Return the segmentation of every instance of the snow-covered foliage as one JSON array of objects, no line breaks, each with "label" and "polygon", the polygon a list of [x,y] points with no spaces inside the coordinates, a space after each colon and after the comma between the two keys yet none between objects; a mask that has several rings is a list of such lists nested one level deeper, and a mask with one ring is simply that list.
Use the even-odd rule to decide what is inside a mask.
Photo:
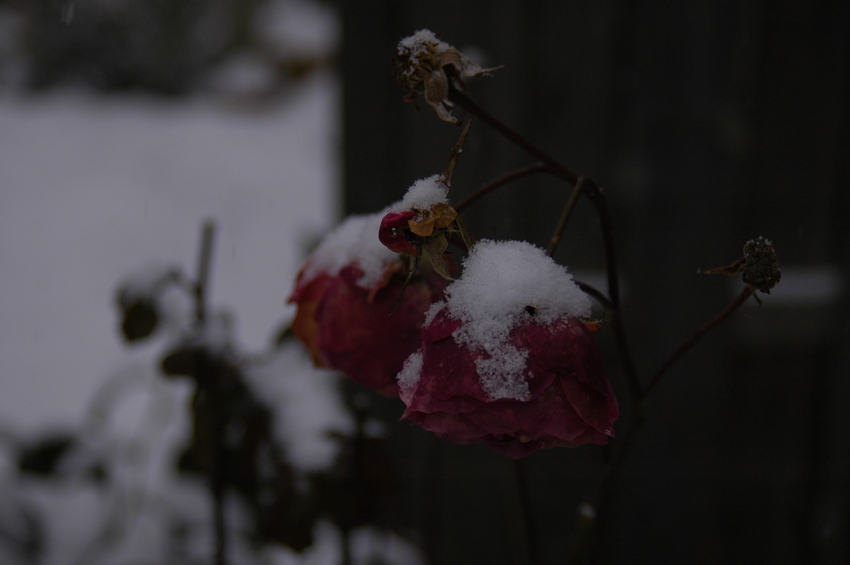
[{"label": "snow-covered foliage", "polygon": [[339,376],[336,372],[314,368],[305,350],[295,343],[286,343],[265,363],[249,367],[246,371],[246,378],[276,415],[275,426],[276,437],[286,449],[288,459],[295,469],[303,473],[325,470],[332,465],[338,453],[339,443],[333,436],[353,433],[354,425],[351,415],[345,407],[339,389]]}]

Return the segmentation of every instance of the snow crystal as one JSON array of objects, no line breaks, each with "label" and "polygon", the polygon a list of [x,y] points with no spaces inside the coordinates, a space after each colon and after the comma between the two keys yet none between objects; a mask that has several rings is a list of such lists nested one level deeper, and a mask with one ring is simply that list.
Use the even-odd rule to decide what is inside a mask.
[{"label": "snow crystal", "polygon": [[325,238],[308,259],[303,274],[304,280],[309,280],[323,272],[333,276],[337,275],[341,269],[356,262],[363,274],[357,283],[361,288],[370,289],[378,283],[387,267],[398,259],[398,255],[384,246],[377,238],[381,221],[386,212],[382,211],[375,214],[351,216],[329,234]]},{"label": "snow crystal", "polygon": [[532,306],[536,321],[546,324],[564,316],[585,317],[590,314],[590,300],[575,283],[566,268],[554,262],[543,250],[525,242],[515,241],[501,242],[482,240],[472,248],[464,263],[463,276],[447,287],[447,304],[450,315],[464,323],[453,335],[457,342],[473,349],[484,350],[490,357],[476,362],[484,391],[493,398],[510,398],[523,399],[528,393],[524,372],[525,356],[506,342],[511,330],[530,315],[526,309]]},{"label": "snow crystal", "polygon": [[397,376],[399,387],[406,392],[412,389],[419,380],[423,364],[423,352],[420,350],[409,356],[405,362],[401,371]]},{"label": "snow crystal", "polygon": [[446,301],[439,301],[432,304],[429,309],[425,314],[424,323],[425,326],[430,325],[431,323],[439,312],[441,310],[446,306]]},{"label": "snow crystal", "polygon": [[433,31],[426,29],[422,29],[407,37],[401,40],[398,45],[398,54],[410,53],[413,57],[426,50],[428,45],[433,45],[437,53],[441,53],[452,46],[437,38]]},{"label": "snow crystal", "polygon": [[440,179],[442,175],[436,174],[429,177],[417,180],[408,190],[403,199],[399,202],[387,208],[386,212],[398,212],[416,209],[427,209],[439,203],[448,203],[448,186]]},{"label": "snow crystal", "polygon": [[521,351],[515,347],[505,344],[498,351],[498,356],[486,358],[482,357],[477,358],[475,362],[476,370],[479,376],[482,389],[491,399],[508,398],[524,401],[529,400],[531,396],[526,377],[526,363],[528,351]]}]

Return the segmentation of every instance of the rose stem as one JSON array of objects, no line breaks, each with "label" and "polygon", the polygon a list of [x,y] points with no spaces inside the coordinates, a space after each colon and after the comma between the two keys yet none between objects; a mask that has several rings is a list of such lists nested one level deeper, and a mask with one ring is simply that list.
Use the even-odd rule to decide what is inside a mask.
[{"label": "rose stem", "polygon": [[454,209],[459,212],[490,192],[495,189],[506,184],[528,175],[539,172],[545,172],[547,169],[545,165],[541,163],[533,165],[507,173],[491,182],[483,185],[456,205],[455,204]]},{"label": "rose stem", "polygon": [[678,359],[701,339],[703,335],[724,321],[742,305],[754,293],[753,289],[750,285],[746,285],[739,295],[728,305],[726,309],[707,322],[701,327],[697,329],[690,339],[685,342],[674,352],[656,372],[644,391],[644,397],[648,395],[654,388],[663,376]]},{"label": "rose stem", "polygon": [[[615,257],[611,221],[606,199],[600,188],[588,177],[580,184],[581,192],[588,196],[595,207],[599,216],[606,258],[609,292],[612,308],[612,324],[630,392],[633,399],[639,398],[643,391],[629,350],[620,312],[619,285]],[[578,183],[579,177],[545,152],[479,106],[460,91],[449,81],[449,100],[488,124],[507,139],[540,161],[550,173],[563,179],[575,187]]]},{"label": "rose stem", "polygon": [[460,137],[453,147],[452,154],[446,167],[439,177],[449,188],[451,186],[451,182],[454,170],[462,152],[466,141],[467,136],[471,126],[471,120],[468,120],[465,125]]},{"label": "rose stem", "polygon": [[[215,427],[211,435],[213,442],[213,461],[210,473],[210,490],[213,502],[213,521],[215,552],[215,564],[220,565],[226,565],[226,550],[227,546],[224,509],[224,496],[225,492],[223,450],[222,444],[224,432],[222,415],[217,413],[211,425]],[[196,307],[196,317],[200,325],[204,325],[206,316],[206,303],[212,259],[215,225],[212,220],[206,220],[203,225],[198,264],[197,278],[194,286]],[[215,383],[215,378],[210,381]]]},{"label": "rose stem", "polygon": [[470,99],[466,95],[455,88],[451,81],[449,81],[449,100],[465,109],[474,116],[486,122],[503,136],[540,161],[555,174],[567,180],[573,185],[577,182],[578,176],[511,128],[503,123]]},{"label": "rose stem", "polygon": [[587,181],[586,177],[580,177],[575,184],[571,192],[549,244],[546,251],[546,255],[553,256],[559,244],[573,210],[584,187]]},{"label": "rose stem", "polygon": [[745,303],[754,292],[752,286],[746,285],[739,295],[722,311],[702,326],[666,360],[656,373],[638,400],[634,405],[626,435],[620,443],[618,448],[610,462],[603,471],[598,500],[596,506],[597,516],[593,531],[593,551],[594,557],[598,557],[598,553],[601,548],[601,536],[608,510],[614,484],[617,480],[633,444],[643,427],[646,408],[649,395],[662,377],[679,358],[699,341],[706,333],[720,324]]},{"label": "rose stem", "polygon": [[[598,550],[600,525],[605,517],[612,486],[643,424],[647,397],[662,377],[680,357],[700,340],[703,335],[724,321],[754,293],[749,285],[720,313],[696,331],[690,339],[674,352],[655,374],[646,389],[642,388],[636,374],[627,345],[623,327],[619,315],[619,292],[614,259],[611,223],[607,203],[601,190],[590,179],[586,179],[582,190],[596,206],[600,219],[607,260],[609,291],[614,318],[613,324],[631,393],[635,403],[629,428],[614,457],[603,473],[603,483],[600,489],[600,500],[597,506],[597,518],[594,535],[597,539],[594,545],[594,555]],[[576,187],[579,180],[578,176],[523,137],[476,104],[463,93],[459,91],[450,82],[449,99],[473,115],[486,122],[506,138],[539,160],[549,172],[566,180]]]},{"label": "rose stem", "polygon": [[514,459],[513,464],[514,473],[520,505],[520,512],[524,528],[524,540],[528,565],[536,565],[540,562],[537,553],[537,540],[536,527],[531,506],[531,502],[528,487],[528,482],[524,466],[524,460],[520,459]]}]

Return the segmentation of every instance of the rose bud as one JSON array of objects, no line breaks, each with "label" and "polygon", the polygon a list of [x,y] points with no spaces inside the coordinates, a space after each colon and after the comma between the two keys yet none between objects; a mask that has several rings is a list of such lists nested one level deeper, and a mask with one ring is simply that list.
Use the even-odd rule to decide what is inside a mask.
[{"label": "rose bud", "polygon": [[501,242],[483,241],[474,246],[464,265],[463,277],[447,286],[445,302],[435,303],[429,311],[422,332],[422,347],[408,358],[399,376],[400,396],[408,408],[402,416],[445,439],[462,445],[482,442],[502,454],[518,460],[541,448],[572,447],[587,443],[605,444],[614,433],[613,423],[619,415],[618,404],[604,373],[601,356],[588,327],[581,319],[590,315],[590,301],[565,270],[538,248],[523,242]]},{"label": "rose bud", "polygon": [[388,208],[381,222],[378,234],[379,239],[388,249],[410,256],[425,256],[430,262],[434,269],[446,279],[451,280],[450,270],[443,255],[451,239],[466,249],[472,244],[472,238],[463,226],[457,213],[448,203],[448,185],[443,175],[433,175],[417,181],[410,187],[402,200]]},{"label": "rose bud", "polygon": [[442,300],[445,281],[433,272],[414,275],[405,286],[407,274],[399,256],[380,244],[376,236],[382,213],[365,216],[353,216],[327,236],[302,267],[289,302],[297,304],[298,309],[292,324],[293,333],[307,346],[316,365],[341,371],[354,381],[389,396],[397,395],[396,374],[400,371],[406,358],[419,347],[421,329],[425,314],[432,302]]}]

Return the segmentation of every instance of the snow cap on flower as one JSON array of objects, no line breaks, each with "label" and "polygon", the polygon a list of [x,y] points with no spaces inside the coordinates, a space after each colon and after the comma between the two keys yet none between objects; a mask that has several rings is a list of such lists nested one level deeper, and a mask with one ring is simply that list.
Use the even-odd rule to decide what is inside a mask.
[{"label": "snow cap on flower", "polygon": [[[526,352],[518,350],[508,342],[509,333],[519,324],[532,316],[540,323],[546,324],[565,316],[580,318],[589,316],[591,304],[586,294],[582,292],[565,267],[558,264],[541,249],[527,242],[483,240],[474,246],[464,263],[464,275],[447,288],[446,308],[449,314],[464,325],[453,335],[459,344],[486,351],[489,357],[480,359],[477,363],[482,389],[494,399],[502,398],[527,399],[528,387],[524,372]],[[428,313],[429,320],[442,305],[434,304]]]},{"label": "snow cap on flower", "polygon": [[350,216],[339,226],[327,235],[309,257],[298,279],[311,280],[319,273],[324,273],[330,276],[336,276],[342,268],[352,264],[357,264],[362,274],[355,283],[363,289],[373,289],[380,281],[388,267],[398,262],[398,254],[383,246],[375,235],[377,231],[384,213],[379,212],[374,214]]},{"label": "snow cap on flower", "polygon": [[415,181],[407,191],[402,200],[397,202],[386,209],[386,212],[398,212],[415,209],[424,210],[441,203],[448,204],[448,187],[439,173],[431,176]]},{"label": "snow cap on flower", "polygon": [[[502,67],[485,69],[476,64],[449,44],[441,40],[430,30],[422,29],[400,41],[394,58],[395,70],[398,83],[406,90],[405,101],[415,104],[419,94],[423,93],[427,102],[435,109],[442,120],[457,124],[457,119],[452,116],[451,111],[453,103],[448,100],[449,79],[453,81],[453,85],[459,90],[464,90],[460,77],[472,77],[493,72]],[[451,66],[452,76],[447,75],[445,68]]]},{"label": "snow cap on flower", "polygon": [[401,398],[407,406],[404,417],[448,440],[463,444],[482,442],[511,458],[520,458],[542,448],[607,442],[619,413],[616,399],[605,376],[601,357],[588,327],[579,319],[590,315],[590,301],[565,270],[538,248],[528,243],[483,241],[472,247],[462,277],[448,286],[445,301],[436,303],[428,311],[422,333],[422,348],[407,359],[398,377]]}]

